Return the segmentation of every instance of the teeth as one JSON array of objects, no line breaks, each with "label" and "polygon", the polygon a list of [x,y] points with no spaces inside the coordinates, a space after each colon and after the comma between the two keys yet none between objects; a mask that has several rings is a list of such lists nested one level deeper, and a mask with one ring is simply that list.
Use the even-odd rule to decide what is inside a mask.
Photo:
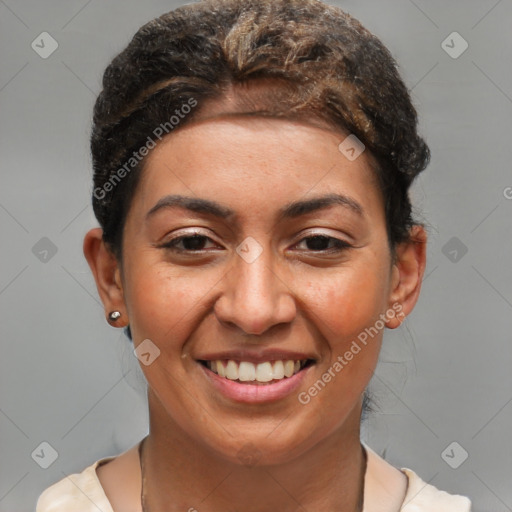
[{"label": "teeth", "polygon": [[290,360],[287,360],[284,364],[284,374],[286,377],[290,377],[293,375],[294,371],[294,361]]},{"label": "teeth", "polygon": [[225,373],[227,378],[231,380],[237,380],[239,376],[238,367],[238,366],[235,361],[229,360],[226,367]]},{"label": "teeth", "polygon": [[276,379],[282,379],[284,376],[284,365],[282,361],[275,361],[273,368],[273,378]]},{"label": "teeth", "polygon": [[245,361],[237,362],[233,360],[228,360],[226,365],[222,360],[218,360],[205,362],[208,368],[222,377],[232,380],[238,380],[242,382],[246,382],[255,381],[263,383],[290,377],[302,369],[306,363],[306,360],[301,361],[287,360],[279,360],[272,362],[266,362],[255,364]]},{"label": "teeth", "polygon": [[217,366],[217,367],[212,370],[217,372],[219,376],[224,377],[226,376],[225,369],[223,364],[220,360],[212,363]]},{"label": "teeth", "polygon": [[256,369],[253,363],[246,362],[240,362],[238,369],[238,379],[241,381],[254,381],[256,378]]},{"label": "teeth", "polygon": [[[273,380],[273,370],[271,362],[265,362],[257,365],[256,368],[256,380],[259,382],[268,382]],[[253,366],[251,363],[247,363],[250,364]]]}]

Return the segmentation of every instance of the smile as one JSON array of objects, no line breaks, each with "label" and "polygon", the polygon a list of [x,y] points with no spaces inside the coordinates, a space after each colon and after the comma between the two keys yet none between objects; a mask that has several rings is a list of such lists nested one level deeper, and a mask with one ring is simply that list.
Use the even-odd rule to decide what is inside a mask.
[{"label": "smile", "polygon": [[256,364],[248,361],[237,361],[231,360],[219,360],[199,361],[211,371],[220,377],[242,383],[253,383],[271,384],[293,376],[314,362],[310,359],[296,360],[289,359],[285,360],[267,361]]}]

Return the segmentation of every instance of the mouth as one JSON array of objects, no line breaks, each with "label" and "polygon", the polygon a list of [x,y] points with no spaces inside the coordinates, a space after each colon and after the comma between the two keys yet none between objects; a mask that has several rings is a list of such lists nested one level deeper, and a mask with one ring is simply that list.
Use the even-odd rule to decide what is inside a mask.
[{"label": "mouth", "polygon": [[227,380],[242,384],[259,386],[272,385],[291,378],[316,363],[314,359],[289,359],[266,361],[255,363],[248,361],[239,361],[231,359],[217,359],[215,360],[197,360],[200,364],[221,378]]}]

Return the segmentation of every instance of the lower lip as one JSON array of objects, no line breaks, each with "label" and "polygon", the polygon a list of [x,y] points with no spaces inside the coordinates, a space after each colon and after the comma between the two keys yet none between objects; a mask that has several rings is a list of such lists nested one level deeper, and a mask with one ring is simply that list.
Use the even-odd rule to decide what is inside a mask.
[{"label": "lower lip", "polygon": [[291,395],[300,385],[313,365],[306,367],[291,377],[285,378],[271,384],[260,384],[242,383],[219,376],[200,363],[198,363],[211,384],[222,394],[226,397],[235,401],[245,403],[260,403],[277,401]]}]

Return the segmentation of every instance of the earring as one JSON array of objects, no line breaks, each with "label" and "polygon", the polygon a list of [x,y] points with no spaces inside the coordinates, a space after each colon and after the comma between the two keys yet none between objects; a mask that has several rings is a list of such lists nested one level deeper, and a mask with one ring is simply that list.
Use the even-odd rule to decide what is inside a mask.
[{"label": "earring", "polygon": [[114,322],[118,320],[121,316],[121,313],[118,311],[113,311],[108,314],[108,318],[109,320]]}]

